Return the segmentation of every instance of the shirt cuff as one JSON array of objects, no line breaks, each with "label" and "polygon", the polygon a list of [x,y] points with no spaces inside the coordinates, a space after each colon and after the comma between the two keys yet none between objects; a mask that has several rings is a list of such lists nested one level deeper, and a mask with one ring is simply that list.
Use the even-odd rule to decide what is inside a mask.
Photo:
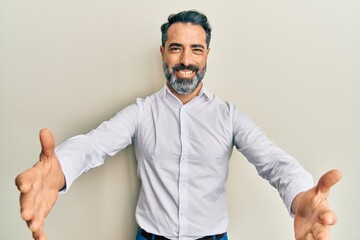
[{"label": "shirt cuff", "polygon": [[74,174],[73,167],[70,161],[71,157],[67,154],[63,152],[59,151],[55,151],[56,153],[56,155],[60,163],[62,171],[64,175],[65,179],[65,186],[58,192],[61,194],[68,192],[68,191],[70,188],[75,179],[78,177],[77,174]]},{"label": "shirt cuff", "polygon": [[294,217],[295,215],[293,211],[292,210],[292,204],[296,196],[300,193],[308,190],[313,187],[314,187],[314,184],[312,180],[308,179],[302,179],[302,181],[298,181],[294,182],[289,185],[283,200],[286,207],[291,217]]}]

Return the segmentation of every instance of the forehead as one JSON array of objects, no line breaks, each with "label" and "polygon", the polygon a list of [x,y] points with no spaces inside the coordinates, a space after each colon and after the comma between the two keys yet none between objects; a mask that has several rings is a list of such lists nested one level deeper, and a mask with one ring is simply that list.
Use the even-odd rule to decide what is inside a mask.
[{"label": "forehead", "polygon": [[168,40],[166,41],[166,45],[170,44],[175,42],[183,44],[189,43],[190,44],[202,44],[206,47],[206,35],[205,31],[200,25],[196,25],[191,23],[182,23],[178,22],[171,25],[168,30]]}]

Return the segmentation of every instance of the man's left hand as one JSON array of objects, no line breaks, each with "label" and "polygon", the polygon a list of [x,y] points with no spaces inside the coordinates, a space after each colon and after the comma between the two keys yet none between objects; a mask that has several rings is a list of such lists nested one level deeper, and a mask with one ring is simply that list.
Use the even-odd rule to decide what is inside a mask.
[{"label": "man's left hand", "polygon": [[316,186],[308,191],[298,194],[293,203],[292,207],[294,214],[295,212],[294,227],[296,240],[330,240],[330,232],[329,234],[330,227],[336,224],[337,218],[335,213],[329,208],[327,199],[328,199],[330,188],[340,180],[342,175],[340,171],[336,170],[331,170],[323,175]]}]

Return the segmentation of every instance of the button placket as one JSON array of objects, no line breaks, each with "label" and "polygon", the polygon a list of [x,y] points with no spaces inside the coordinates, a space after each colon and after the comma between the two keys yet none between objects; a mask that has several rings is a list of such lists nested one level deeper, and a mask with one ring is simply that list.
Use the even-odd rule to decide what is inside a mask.
[{"label": "button placket", "polygon": [[188,207],[188,193],[187,189],[188,173],[188,165],[186,157],[188,154],[188,135],[185,106],[183,106],[180,111],[180,117],[181,145],[182,145],[180,162],[179,165],[179,180],[178,184],[179,198],[179,236],[182,236],[186,234],[188,225],[187,217]]}]

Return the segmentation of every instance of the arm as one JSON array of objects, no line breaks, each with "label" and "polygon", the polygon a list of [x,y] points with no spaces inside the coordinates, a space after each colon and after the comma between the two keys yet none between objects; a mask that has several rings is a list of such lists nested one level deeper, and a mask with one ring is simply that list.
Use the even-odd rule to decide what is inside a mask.
[{"label": "arm", "polygon": [[275,145],[274,142],[270,141],[264,133],[245,115],[235,109],[233,116],[234,146],[247,158],[250,163],[254,165],[259,175],[265,179],[278,190],[279,194],[288,210],[292,216],[291,205],[296,195],[300,192],[306,191],[314,186],[312,176],[291,156]]},{"label": "arm", "polygon": [[327,199],[330,189],[341,177],[341,173],[336,170],[331,171],[323,175],[320,179],[318,184],[313,188],[312,177],[298,164],[296,160],[278,148],[245,116],[240,113],[235,111],[234,118],[234,144],[247,158],[256,168],[259,174],[270,182],[278,191],[289,211],[291,215],[295,215],[294,225],[295,235],[297,240],[325,240],[329,239],[329,228],[336,223],[336,215],[328,207]]},{"label": "arm", "polygon": [[55,150],[55,141],[50,131],[46,129],[40,130],[40,139],[42,150],[39,162],[35,164],[32,168],[20,174],[16,178],[16,184],[20,192],[20,205],[22,218],[27,222],[28,226],[32,232],[34,240],[43,240],[47,238],[44,229],[45,219],[50,212],[56,201],[60,190],[67,190],[73,181],[84,172],[94,167],[101,165],[106,157],[113,155],[131,143],[131,139],[136,129],[139,113],[137,105],[134,104],[120,112],[113,118],[103,123],[96,129],[85,135],[80,135],[70,139],[61,145]]},{"label": "arm", "polygon": [[139,99],[138,102],[125,108],[110,119],[102,123],[95,129],[84,135],[77,135],[65,141],[55,149],[56,154],[59,160],[66,179],[66,188],[62,190],[64,192],[68,191],[74,181],[82,174],[90,170],[103,164],[106,158],[113,156],[131,143],[136,131],[139,119],[141,106],[142,103]]}]

